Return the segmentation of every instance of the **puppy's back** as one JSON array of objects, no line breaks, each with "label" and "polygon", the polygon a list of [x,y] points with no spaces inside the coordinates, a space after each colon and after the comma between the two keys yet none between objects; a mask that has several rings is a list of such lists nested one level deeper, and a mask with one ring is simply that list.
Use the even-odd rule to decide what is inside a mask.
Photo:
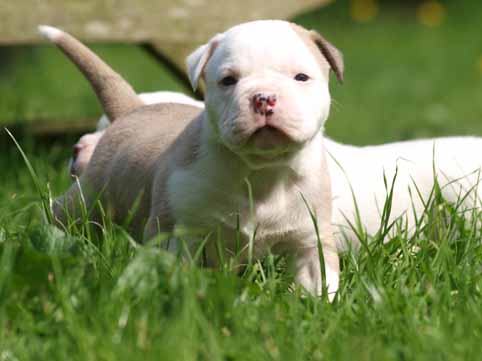
[{"label": "puppy's back", "polygon": [[122,223],[135,203],[140,202],[133,220],[133,228],[141,228],[147,217],[150,207],[150,199],[154,177],[166,177],[171,156],[176,152],[189,153],[195,146],[194,139],[198,139],[197,133],[200,128],[200,120],[199,116],[202,110],[194,106],[170,103],[147,105],[137,109],[125,116],[120,118],[108,128],[98,144],[81,180],[89,189],[89,193],[102,195],[101,199],[104,207],[115,210],[114,221]]}]

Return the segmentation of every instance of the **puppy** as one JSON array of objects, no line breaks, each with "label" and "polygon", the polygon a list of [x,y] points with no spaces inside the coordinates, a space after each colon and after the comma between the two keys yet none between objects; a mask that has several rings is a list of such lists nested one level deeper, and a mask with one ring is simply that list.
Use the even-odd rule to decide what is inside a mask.
[{"label": "puppy", "polygon": [[[145,105],[125,81],[78,41],[58,29],[43,26],[40,31],[66,53],[90,81],[107,115],[113,122],[101,138],[84,172],[65,194],[54,202],[53,211],[59,223],[65,225],[69,217],[80,217],[82,200],[90,210],[99,198],[103,206],[118,224],[131,217],[130,230],[135,234],[143,233],[146,240],[162,232],[180,233],[188,248],[195,249],[203,237],[221,238],[225,249],[235,254],[239,240],[241,244],[241,262],[264,255],[270,249],[276,253],[289,253],[294,259],[297,281],[312,294],[320,294],[325,285],[331,298],[338,288],[339,269],[337,251],[331,225],[331,191],[323,140],[323,126],[329,114],[330,102],[328,83],[331,69],[339,80],[343,80],[343,64],[340,52],[319,34],[284,21],[257,21],[239,25],[215,36],[187,58],[189,77],[194,89],[204,79],[206,86],[205,111],[189,105],[171,104]],[[208,264],[217,264],[218,256],[214,242],[208,242],[205,253]],[[182,247],[181,241],[176,239],[168,244],[174,253]],[[323,252],[325,269],[321,270],[319,252]],[[95,220],[101,215],[94,211],[88,214]]]}]

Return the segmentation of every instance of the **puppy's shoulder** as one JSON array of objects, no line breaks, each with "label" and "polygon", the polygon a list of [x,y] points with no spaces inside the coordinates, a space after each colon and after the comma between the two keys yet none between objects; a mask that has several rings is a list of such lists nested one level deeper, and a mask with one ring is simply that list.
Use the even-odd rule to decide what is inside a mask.
[{"label": "puppy's shoulder", "polygon": [[187,105],[167,103],[143,106],[118,119],[110,126],[106,130],[95,150],[91,162],[96,173],[104,173],[105,169],[130,167],[141,163],[148,169],[157,159],[162,160],[174,147],[174,143],[178,143],[178,138],[185,138],[182,133],[193,133],[185,129],[193,127],[189,124],[196,122],[197,116],[201,109]]}]

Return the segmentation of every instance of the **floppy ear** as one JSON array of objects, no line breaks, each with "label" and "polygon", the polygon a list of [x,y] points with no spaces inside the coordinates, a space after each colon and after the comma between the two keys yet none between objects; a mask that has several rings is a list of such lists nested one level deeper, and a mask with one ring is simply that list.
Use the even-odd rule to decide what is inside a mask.
[{"label": "floppy ear", "polygon": [[197,89],[199,84],[199,80],[202,75],[206,65],[211,56],[223,37],[223,34],[217,34],[206,44],[203,45],[198,48],[186,58],[186,63],[188,72],[188,76],[193,90]]},{"label": "floppy ear", "polygon": [[343,55],[338,49],[325,39],[322,35],[317,32],[313,30],[309,32],[312,39],[315,43],[325,58],[328,62],[332,70],[335,74],[339,82],[343,84],[344,76],[344,68]]}]

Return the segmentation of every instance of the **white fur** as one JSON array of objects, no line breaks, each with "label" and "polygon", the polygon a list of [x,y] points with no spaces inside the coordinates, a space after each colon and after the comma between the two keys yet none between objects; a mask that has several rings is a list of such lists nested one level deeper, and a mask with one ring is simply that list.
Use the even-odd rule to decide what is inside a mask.
[{"label": "white fur", "polygon": [[[416,188],[420,191],[424,201],[428,200],[436,177],[441,187],[444,197],[454,203],[478,184],[478,178],[482,163],[482,138],[472,137],[449,137],[392,143],[376,146],[356,147],[337,143],[327,139],[325,143],[327,151],[332,155],[329,159],[329,168],[332,181],[333,205],[333,222],[339,226],[339,240],[344,238],[341,233],[345,232],[351,241],[355,238],[345,217],[355,225],[355,209],[350,184],[357,202],[362,222],[368,234],[374,235],[379,229],[383,207],[387,194],[383,178],[385,173],[389,189],[397,171],[390,222],[401,216],[408,221],[409,228],[414,226],[413,209],[419,217],[424,207]],[[466,200],[466,207],[479,206],[478,201],[475,197],[477,186]],[[336,163],[335,158],[343,169]]]},{"label": "white fur", "polygon": [[[211,121],[218,120],[218,124],[212,124],[213,132],[220,142],[240,155],[250,166],[260,166],[259,159],[253,154],[261,151],[245,145],[246,140],[256,125],[251,109],[251,98],[257,93],[276,94],[279,100],[271,122],[280,126],[299,144],[311,139],[322,127],[327,118],[330,105],[330,97],[328,89],[328,79],[308,48],[287,22],[279,21],[259,21],[236,26],[224,33],[220,42],[210,42],[204,52],[212,52],[209,46],[217,46],[204,70],[206,86],[209,90],[206,94],[205,105]],[[223,87],[218,84],[226,75],[236,75],[240,79],[235,87]],[[298,82],[293,79],[299,73],[307,73],[311,79],[306,82]],[[198,70],[199,64],[193,63],[193,67]],[[281,150],[286,150],[286,145],[281,145]],[[272,152],[279,150],[275,148]]]},{"label": "white fur", "polygon": [[43,25],[39,25],[38,28],[39,33],[51,41],[54,42],[64,34],[65,33],[61,30],[57,28],[51,26]]},{"label": "white fur", "polygon": [[[249,176],[252,171],[236,157],[221,155],[202,149],[204,157],[192,167],[175,171],[169,180],[168,192],[174,213],[181,222],[187,224],[204,224],[210,227],[213,223],[221,224],[225,227],[232,230],[236,223],[236,215],[228,211],[237,207],[240,202],[244,202],[242,207],[247,213],[249,205],[245,195],[248,186],[244,183],[240,184],[240,189],[233,189],[232,185],[238,183],[237,179],[242,179]],[[317,187],[319,179],[306,176],[311,172],[321,172],[321,164],[313,164],[313,160],[319,156],[322,141],[321,133],[307,146],[303,149],[292,162],[290,168],[285,169],[281,172],[269,169],[259,171],[259,183],[251,184],[253,189],[266,189],[272,191],[269,195],[254,205],[254,219],[256,224],[252,223],[249,217],[242,217],[240,228],[241,232],[248,237],[251,236],[257,224],[269,225],[260,230],[261,234],[286,234],[309,229],[310,238],[303,247],[311,247],[316,239],[311,237],[313,224],[308,211],[302,199],[301,194],[309,199],[317,197]],[[288,177],[288,172],[293,172],[301,177],[305,176],[300,184],[291,189],[282,182]],[[211,184],[223,185],[214,189]],[[205,202],[206,198],[210,198],[210,202]],[[214,223],[212,214],[216,214]],[[203,173],[203,178],[196,177]],[[274,237],[273,242],[279,241]]]},{"label": "white fur", "polygon": [[198,101],[184,94],[178,92],[168,91],[158,91],[160,92],[147,93],[143,93],[139,94],[140,97],[145,104],[168,103],[177,103],[195,106],[202,108],[204,108],[204,104],[202,101]]}]

